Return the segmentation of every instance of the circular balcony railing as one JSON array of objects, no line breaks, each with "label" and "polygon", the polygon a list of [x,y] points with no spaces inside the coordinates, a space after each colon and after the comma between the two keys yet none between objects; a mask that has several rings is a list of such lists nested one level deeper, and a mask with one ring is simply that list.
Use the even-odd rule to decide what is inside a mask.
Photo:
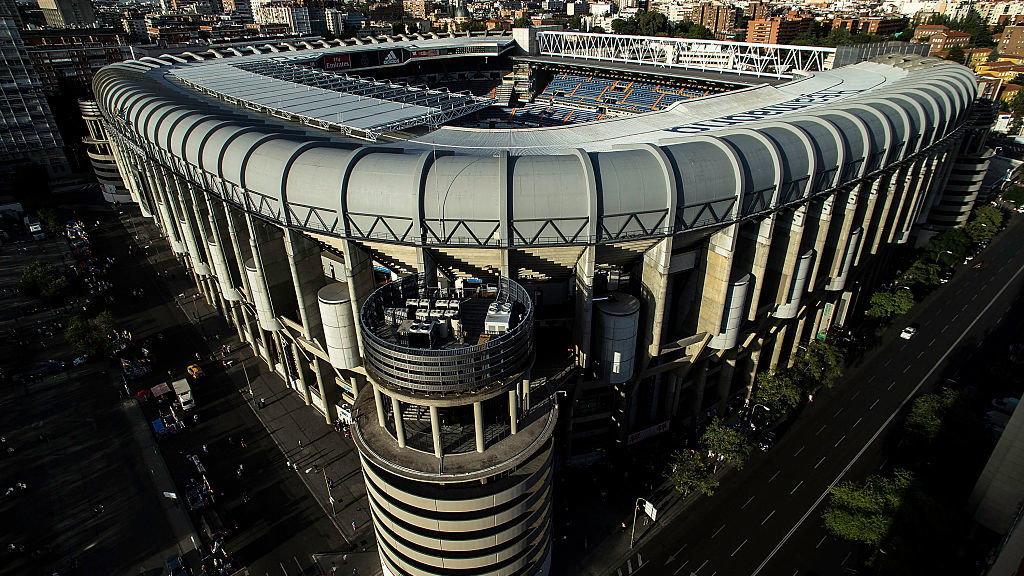
[{"label": "circular balcony railing", "polygon": [[[427,288],[423,275],[405,277],[376,289],[361,307],[359,321],[363,336],[367,367],[375,377],[390,385],[427,393],[456,393],[469,391],[505,380],[525,371],[531,361],[533,341],[533,305],[529,294],[518,283],[506,278],[499,278],[492,290],[459,291],[454,289]],[[458,320],[464,334],[463,341],[452,337],[433,339],[428,344],[416,345],[403,341],[393,311],[406,308],[409,299],[456,299],[463,303]],[[508,330],[489,333],[484,326],[484,314],[489,303],[508,304],[511,311]]]}]

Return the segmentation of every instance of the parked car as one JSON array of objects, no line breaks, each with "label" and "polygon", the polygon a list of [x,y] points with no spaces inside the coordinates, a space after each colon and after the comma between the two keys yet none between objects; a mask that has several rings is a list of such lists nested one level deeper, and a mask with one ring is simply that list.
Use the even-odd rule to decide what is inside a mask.
[{"label": "parked car", "polygon": [[1001,398],[994,399],[991,403],[992,407],[1001,412],[1007,414],[1011,414],[1016,408],[1019,403],[1019,399],[1012,397],[1007,397]]},{"label": "parked car", "polygon": [[902,330],[900,334],[900,338],[908,340],[912,339],[916,335],[917,331],[917,327],[912,325],[906,327]]}]

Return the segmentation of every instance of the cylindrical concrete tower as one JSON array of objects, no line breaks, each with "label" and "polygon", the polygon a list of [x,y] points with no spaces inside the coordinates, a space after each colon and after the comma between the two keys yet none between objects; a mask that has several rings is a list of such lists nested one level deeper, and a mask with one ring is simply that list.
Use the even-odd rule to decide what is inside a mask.
[{"label": "cylindrical concrete tower", "polygon": [[527,291],[507,278],[474,292],[426,287],[424,276],[408,276],[378,289],[363,303],[359,319],[370,386],[363,387],[356,403],[354,437],[360,455],[384,573],[396,576],[547,576],[550,564],[552,435],[557,414],[555,399],[545,385],[530,385],[533,356],[533,306]]},{"label": "cylindrical concrete tower", "polygon": [[94,100],[79,100],[79,109],[89,134],[82,139],[97,181],[101,188],[103,199],[108,202],[131,203],[133,200],[125,185],[112,152],[99,107]]}]

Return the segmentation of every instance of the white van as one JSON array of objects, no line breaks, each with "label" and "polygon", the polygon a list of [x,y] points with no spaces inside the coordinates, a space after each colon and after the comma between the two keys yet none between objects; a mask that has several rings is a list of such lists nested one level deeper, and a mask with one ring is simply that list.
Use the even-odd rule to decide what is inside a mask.
[{"label": "white van", "polygon": [[175,392],[183,410],[193,410],[196,406],[190,387],[186,379],[181,379],[173,382],[173,388]]}]

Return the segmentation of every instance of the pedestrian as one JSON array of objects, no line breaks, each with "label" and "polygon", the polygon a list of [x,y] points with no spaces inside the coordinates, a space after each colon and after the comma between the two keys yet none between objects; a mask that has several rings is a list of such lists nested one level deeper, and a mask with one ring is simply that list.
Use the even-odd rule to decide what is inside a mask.
[{"label": "pedestrian", "polygon": [[244,438],[241,438],[239,442],[241,448],[243,448],[243,449],[247,447],[247,444]]},{"label": "pedestrian", "polygon": [[[259,409],[261,410],[265,407],[266,403],[264,398],[261,397],[258,404],[259,405]],[[301,440],[300,443],[301,445]]]},{"label": "pedestrian", "polygon": [[333,479],[329,478],[328,479],[328,485],[329,489],[333,489],[334,485],[334,483]]},{"label": "pedestrian", "polygon": [[207,444],[202,444],[202,450],[204,454],[208,454],[208,448]]},{"label": "pedestrian", "polygon": [[302,441],[300,438],[298,441],[298,449],[302,449]]},{"label": "pedestrian", "polygon": [[356,521],[354,519],[351,523],[352,530],[355,531],[358,529],[358,525]]},{"label": "pedestrian", "polygon": [[202,359],[201,353],[200,352],[196,352],[195,355],[196,361],[201,361]]},{"label": "pedestrian", "polygon": [[228,441],[230,445],[232,445],[234,444],[234,440],[233,437],[229,436]]}]

